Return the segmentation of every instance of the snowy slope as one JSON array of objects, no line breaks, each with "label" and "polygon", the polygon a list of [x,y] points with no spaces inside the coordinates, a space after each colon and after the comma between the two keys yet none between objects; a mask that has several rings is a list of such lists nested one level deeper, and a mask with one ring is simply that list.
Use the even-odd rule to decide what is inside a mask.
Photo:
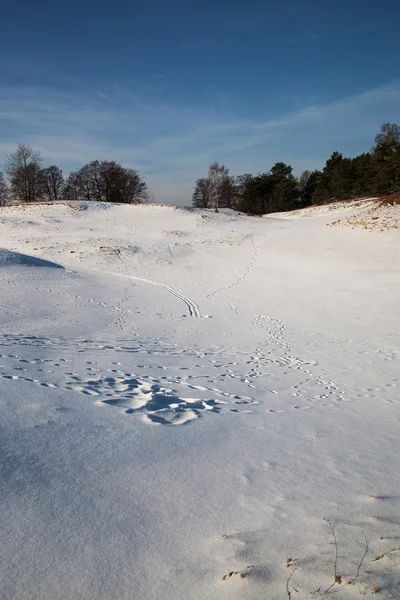
[{"label": "snowy slope", "polygon": [[273,599],[322,597],[335,580],[335,547],[331,524],[337,539],[337,581],[328,593],[348,600],[380,594],[382,598],[397,598],[400,584],[399,406],[400,360],[399,292],[400,238],[398,231],[326,226],[352,214],[347,206],[331,215],[323,210],[264,218],[154,206],[61,203],[0,209],[0,308],[1,460],[0,598],[6,600],[95,600],[155,599],[176,600]]}]

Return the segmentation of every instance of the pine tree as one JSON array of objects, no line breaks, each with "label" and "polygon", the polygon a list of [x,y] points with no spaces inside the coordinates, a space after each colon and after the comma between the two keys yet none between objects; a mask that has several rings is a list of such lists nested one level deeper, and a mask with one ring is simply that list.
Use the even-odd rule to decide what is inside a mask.
[{"label": "pine tree", "polygon": [[355,197],[372,194],[376,191],[375,187],[376,173],[376,162],[370,153],[364,153],[352,159],[352,174],[353,186],[352,193]]}]

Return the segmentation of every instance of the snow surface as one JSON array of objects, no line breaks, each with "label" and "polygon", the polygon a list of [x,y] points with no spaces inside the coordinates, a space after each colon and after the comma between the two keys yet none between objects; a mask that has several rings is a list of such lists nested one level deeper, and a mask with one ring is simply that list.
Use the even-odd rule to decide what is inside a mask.
[{"label": "snow surface", "polygon": [[[6,600],[150,600],[299,599],[334,596],[340,599],[367,597],[399,598],[400,580],[400,419],[399,232],[329,227],[333,214],[323,209],[272,218],[250,218],[230,212],[187,211],[170,207],[64,203],[1,208],[0,212],[0,302],[1,462],[0,598]],[[336,534],[338,554],[335,579],[335,548],[331,526]],[[345,219],[350,214],[348,205],[342,208]]]}]

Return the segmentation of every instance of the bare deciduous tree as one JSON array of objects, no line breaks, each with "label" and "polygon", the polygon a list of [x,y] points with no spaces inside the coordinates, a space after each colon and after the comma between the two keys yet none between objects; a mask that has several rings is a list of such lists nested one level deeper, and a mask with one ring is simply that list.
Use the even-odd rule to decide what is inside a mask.
[{"label": "bare deciduous tree", "polygon": [[217,213],[220,208],[230,208],[234,206],[237,195],[237,186],[234,178],[229,175],[229,171],[224,165],[220,165],[217,161],[210,165],[207,178],[199,178],[196,182],[192,200],[193,207],[204,208],[214,208]]},{"label": "bare deciduous tree", "polygon": [[64,186],[63,195],[64,199],[69,200],[77,200],[81,199],[82,187],[81,177],[79,172],[72,172],[67,179]]},{"label": "bare deciduous tree", "polygon": [[16,151],[8,156],[6,160],[6,171],[10,179],[12,195],[17,199],[23,202],[32,202],[38,199],[38,195],[40,187],[40,168],[42,161],[40,153],[34,150],[29,146],[25,144],[19,144]]},{"label": "bare deciduous tree", "polygon": [[301,174],[299,178],[297,187],[301,194],[302,193],[306,190],[310,179],[311,173],[309,170],[304,170]]},{"label": "bare deciduous tree", "polygon": [[110,202],[129,203],[140,203],[148,200],[147,186],[141,179],[136,171],[132,169],[128,169],[123,167],[114,161],[102,161],[100,164],[100,170],[102,193],[105,200]]},{"label": "bare deciduous tree", "polygon": [[4,176],[2,172],[0,172],[0,206],[3,206],[7,204],[9,197],[9,191],[8,186],[4,178]]},{"label": "bare deciduous tree", "polygon": [[84,166],[81,171],[83,175],[92,200],[99,201],[104,200],[102,186],[101,165],[99,161],[95,160]]},{"label": "bare deciduous tree", "polygon": [[234,177],[228,175],[222,179],[219,189],[219,207],[224,208],[233,208],[236,202],[237,194],[237,189]]},{"label": "bare deciduous tree", "polygon": [[64,186],[64,179],[61,170],[57,166],[53,165],[49,167],[42,169],[40,175],[40,193],[41,197],[49,201],[58,200],[62,197],[62,194]]},{"label": "bare deciduous tree", "polygon": [[389,154],[394,153],[400,144],[400,126],[396,124],[387,122],[383,124],[380,128],[380,132],[376,135],[375,140],[375,148],[372,150],[376,153],[382,151],[383,151]]},{"label": "bare deciduous tree", "polygon": [[196,182],[192,200],[193,207],[198,208],[209,208],[211,204],[211,182],[209,178],[199,178]]},{"label": "bare deciduous tree", "polygon": [[103,201],[125,203],[140,203],[148,200],[147,186],[135,170],[125,168],[113,161],[93,161],[83,167],[77,172],[71,173],[67,180],[64,191],[64,198],[74,200]]},{"label": "bare deciduous tree", "polygon": [[211,183],[211,204],[217,213],[221,206],[222,194],[223,187],[226,180],[229,176],[229,171],[223,164],[221,165],[217,162],[215,162],[210,165],[209,170],[208,177]]}]

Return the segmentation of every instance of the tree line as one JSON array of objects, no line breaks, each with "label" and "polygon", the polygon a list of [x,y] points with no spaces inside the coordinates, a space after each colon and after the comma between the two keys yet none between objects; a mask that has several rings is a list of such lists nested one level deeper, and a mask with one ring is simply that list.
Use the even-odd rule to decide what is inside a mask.
[{"label": "tree line", "polygon": [[268,172],[256,175],[248,174],[232,176],[224,165],[215,162],[210,165],[207,177],[196,179],[191,205],[198,208],[212,208],[217,211],[221,208],[232,208],[242,212],[258,215],[289,210],[332,201],[378,194],[388,194],[400,191],[400,126],[385,122],[376,136],[371,151],[349,159],[336,151],[330,156],[322,170],[304,171],[297,179],[293,174],[292,166],[278,161]]},{"label": "tree line", "polygon": [[124,203],[139,203],[147,201],[149,197],[147,186],[136,170],[125,168],[115,161],[93,161],[83,166],[80,170],[73,172],[65,180],[61,169],[55,165],[43,168],[43,159],[38,151],[25,144],[19,144],[15,152],[6,157],[5,170],[8,177],[8,182],[0,171],[0,205],[5,205],[11,200],[22,202],[70,200],[102,201]]},{"label": "tree line", "polygon": [[[400,191],[400,126],[386,122],[381,127],[371,151],[349,159],[336,151],[330,156],[322,170],[305,171],[296,179],[292,167],[279,161],[267,172],[255,175],[246,173],[238,176],[230,176],[229,169],[217,162],[211,163],[207,176],[197,179],[192,199],[193,206],[199,208],[231,208],[251,214],[262,214],[289,210],[337,200],[377,194],[387,194]],[[38,151],[25,144],[19,144],[16,150],[7,157],[5,167],[8,181],[0,171],[0,205],[13,200],[23,202],[67,200],[79,200],[127,203],[140,203],[149,200],[149,193],[146,184],[136,170],[125,168],[115,161],[92,161],[70,175],[65,179],[60,168],[55,165],[43,167],[43,159]]]}]

